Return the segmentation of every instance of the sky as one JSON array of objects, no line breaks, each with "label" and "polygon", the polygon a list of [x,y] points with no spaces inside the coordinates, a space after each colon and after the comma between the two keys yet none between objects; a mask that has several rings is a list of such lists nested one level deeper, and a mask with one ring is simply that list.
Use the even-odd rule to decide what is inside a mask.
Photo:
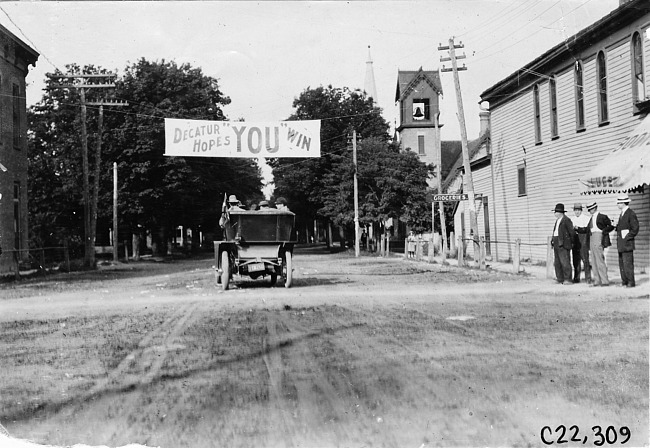
[{"label": "sky", "polygon": [[[451,38],[465,46],[456,53],[465,55],[467,70],[459,72],[462,99],[468,139],[478,138],[480,94],[560,42],[600,19],[618,6],[620,0],[436,0],[402,1],[332,1],[248,2],[244,1],[44,2],[0,2],[0,23],[41,54],[27,78],[27,104],[32,106],[42,98],[45,75],[57,68],[64,72],[66,63],[91,64],[122,74],[125,67],[142,58],[152,61],[171,60],[201,68],[204,74],[219,79],[220,90],[233,101],[223,109],[228,119],[255,122],[283,121],[293,112],[292,103],[305,89],[329,85],[363,90],[368,60],[371,55],[377,93],[377,105],[383,109],[383,117],[393,126],[398,115],[395,97],[398,70],[436,70],[451,63],[439,61],[449,53],[437,50],[439,45],[448,45]],[[442,72],[441,135],[443,140],[461,140],[457,101],[452,72]]]}]

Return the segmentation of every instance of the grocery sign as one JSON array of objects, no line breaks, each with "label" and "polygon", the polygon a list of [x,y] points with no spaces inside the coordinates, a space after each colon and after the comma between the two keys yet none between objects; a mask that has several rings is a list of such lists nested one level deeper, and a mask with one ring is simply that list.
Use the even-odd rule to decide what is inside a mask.
[{"label": "grocery sign", "polygon": [[181,156],[243,158],[275,157],[290,158],[320,158],[320,120],[269,122],[255,122],[257,123],[175,119],[165,118],[165,156]]},{"label": "grocery sign", "polygon": [[[457,202],[461,201],[468,200],[469,196],[465,192],[460,194],[437,194],[433,195],[433,202],[437,202],[439,201],[446,202],[444,201],[451,202]],[[482,194],[474,194],[475,199],[479,199],[482,198]]]}]

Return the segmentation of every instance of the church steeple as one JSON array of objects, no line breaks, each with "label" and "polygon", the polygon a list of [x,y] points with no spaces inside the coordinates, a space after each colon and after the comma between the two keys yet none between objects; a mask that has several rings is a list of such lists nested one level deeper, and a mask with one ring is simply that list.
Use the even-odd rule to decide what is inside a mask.
[{"label": "church steeple", "polygon": [[374,75],[373,67],[373,63],[370,52],[370,46],[368,46],[368,59],[366,63],[366,72],[364,89],[367,95],[372,98],[375,104],[377,103],[377,94]]}]

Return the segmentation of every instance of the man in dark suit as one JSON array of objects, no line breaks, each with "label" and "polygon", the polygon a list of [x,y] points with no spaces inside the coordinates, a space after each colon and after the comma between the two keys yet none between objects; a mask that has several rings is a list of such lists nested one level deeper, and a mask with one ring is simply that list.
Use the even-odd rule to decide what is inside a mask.
[{"label": "man in dark suit", "polygon": [[596,201],[587,205],[587,209],[591,217],[586,227],[580,227],[575,230],[580,233],[585,233],[587,237],[586,244],[589,247],[590,255],[592,282],[589,286],[609,286],[609,282],[604,253],[604,249],[611,246],[609,234],[614,228],[609,217],[602,213],[598,212],[598,207]]},{"label": "man in dark suit", "polygon": [[619,258],[619,267],[623,287],[634,287],[635,285],[633,252],[635,248],[635,238],[639,230],[639,223],[635,212],[629,206],[630,200],[628,195],[624,194],[617,198],[617,205],[621,213],[616,227],[617,235],[617,246]]},{"label": "man in dark suit", "polygon": [[572,221],[565,214],[564,204],[558,203],[553,210],[556,218],[556,222],[554,227],[552,241],[555,256],[554,265],[558,283],[569,285],[572,284],[572,269],[570,255],[575,234]]}]

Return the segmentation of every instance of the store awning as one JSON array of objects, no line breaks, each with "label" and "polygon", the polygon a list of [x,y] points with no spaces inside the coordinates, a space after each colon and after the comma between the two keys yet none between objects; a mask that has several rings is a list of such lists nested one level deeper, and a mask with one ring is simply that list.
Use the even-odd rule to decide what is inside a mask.
[{"label": "store awning", "polygon": [[650,114],[624,139],[620,142],[618,146],[591,170],[579,179],[582,189],[581,194],[627,192],[638,190],[645,184],[650,184]]}]

